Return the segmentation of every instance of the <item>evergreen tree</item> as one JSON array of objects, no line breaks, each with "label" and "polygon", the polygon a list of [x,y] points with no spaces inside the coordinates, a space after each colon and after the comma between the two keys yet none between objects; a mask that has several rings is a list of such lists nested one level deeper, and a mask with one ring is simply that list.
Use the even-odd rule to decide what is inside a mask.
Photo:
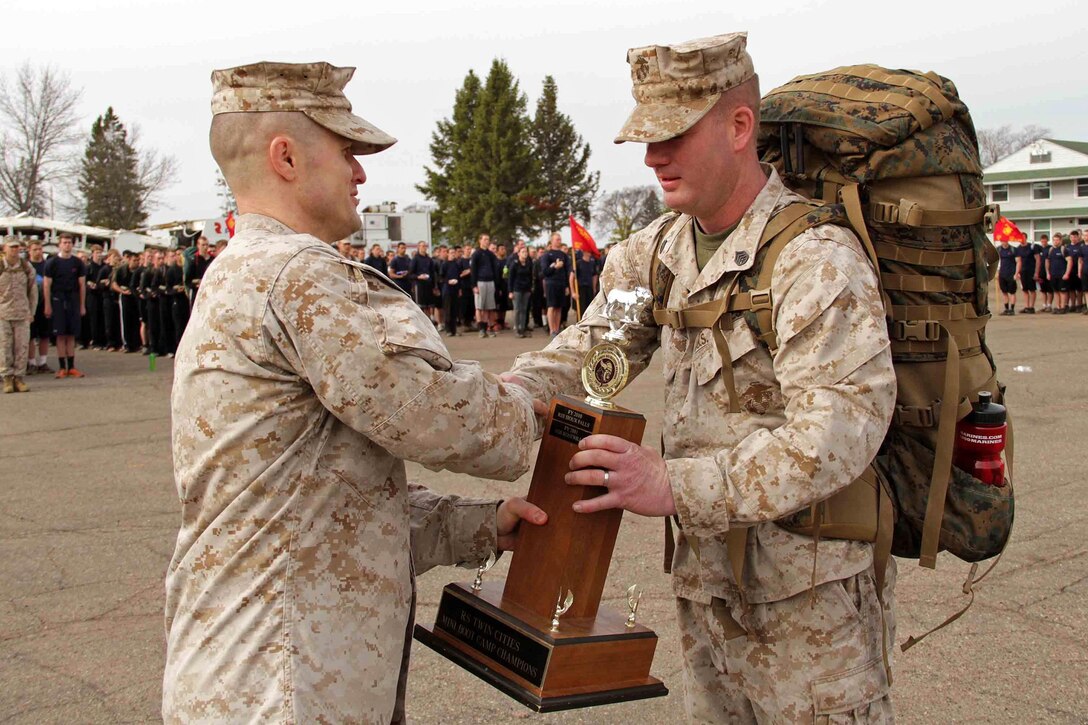
[{"label": "evergreen tree", "polygon": [[148,216],[145,207],[146,190],[140,180],[139,155],[128,137],[128,132],[110,106],[106,112],[95,120],[82,162],[77,186],[83,199],[84,218],[87,224],[113,229],[134,229],[144,224]]},{"label": "evergreen tree", "polygon": [[436,205],[431,217],[433,236],[452,242],[461,243],[465,238],[451,234],[447,227],[450,221],[463,216],[464,198],[452,185],[455,168],[461,160],[473,125],[481,87],[479,77],[470,69],[456,94],[453,111],[450,118],[439,121],[430,145],[434,168],[424,167],[426,182],[415,187]]},{"label": "evergreen tree", "polygon": [[517,235],[531,233],[534,228],[532,202],[537,192],[536,182],[537,166],[533,157],[530,139],[530,123],[527,112],[527,100],[506,63],[495,58],[484,84],[463,159],[454,172],[454,185],[465,194],[466,207],[456,220],[452,220],[451,231],[462,238],[472,238],[478,233],[487,232],[498,244],[511,244]]},{"label": "evergreen tree", "polygon": [[533,154],[539,167],[538,184],[541,192],[535,201],[535,216],[539,230],[547,232],[556,231],[566,223],[568,212],[573,212],[581,222],[588,224],[593,204],[599,185],[599,172],[587,172],[591,150],[576,131],[569,117],[557,109],[557,84],[551,75],[545,77],[541,96],[538,101],[531,128]]}]

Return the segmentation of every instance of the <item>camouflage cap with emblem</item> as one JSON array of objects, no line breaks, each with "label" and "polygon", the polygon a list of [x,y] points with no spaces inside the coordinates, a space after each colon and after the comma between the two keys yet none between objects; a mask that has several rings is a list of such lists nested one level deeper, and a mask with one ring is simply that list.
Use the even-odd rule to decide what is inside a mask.
[{"label": "camouflage cap with emblem", "polygon": [[615,144],[627,141],[650,143],[668,140],[686,132],[711,109],[723,93],[755,77],[752,60],[746,49],[747,32],[737,32],[694,40],[670,46],[654,45],[630,49],[626,58],[631,68],[633,86],[632,93],[637,105],[615,139]]},{"label": "camouflage cap with emblem", "polygon": [[354,142],[352,152],[357,155],[378,153],[396,143],[396,139],[352,112],[352,105],[342,91],[356,70],[352,67],[337,67],[325,62],[292,63],[260,62],[212,72],[213,94],[211,105],[213,115],[242,112],[300,112],[324,128]]}]

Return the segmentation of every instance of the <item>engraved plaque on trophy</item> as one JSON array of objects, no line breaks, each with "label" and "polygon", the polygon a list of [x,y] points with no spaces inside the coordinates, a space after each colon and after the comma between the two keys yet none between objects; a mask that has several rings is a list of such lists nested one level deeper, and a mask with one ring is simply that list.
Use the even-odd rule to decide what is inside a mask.
[{"label": "engraved plaque on trophy", "polygon": [[473,584],[450,583],[444,590],[433,629],[417,623],[414,637],[534,710],[544,712],[667,695],[668,689],[649,673],[657,641],[655,632],[635,622],[635,586],[627,591],[628,613],[615,612],[599,608],[622,514],[619,509],[577,515],[571,506],[577,501],[606,493],[602,487],[567,485],[564,478],[581,439],[592,434],[611,434],[639,444],[645,428],[645,417],[610,402],[628,382],[629,363],[625,350],[628,329],[635,327],[652,302],[649,290],[610,291],[603,313],[612,329],[583,358],[582,381],[588,395],[584,400],[562,395],[552,401],[527,499],[544,510],[550,518],[545,526],[521,525],[506,583],[481,581],[486,567],[481,567]]}]

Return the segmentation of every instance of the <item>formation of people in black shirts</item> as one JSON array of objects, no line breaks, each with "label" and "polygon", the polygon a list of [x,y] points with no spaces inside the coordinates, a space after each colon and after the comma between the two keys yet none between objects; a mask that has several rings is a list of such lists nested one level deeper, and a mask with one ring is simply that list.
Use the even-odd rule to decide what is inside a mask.
[{"label": "formation of people in black shirts", "polygon": [[[104,251],[100,245],[93,245],[88,253],[72,254],[72,236],[62,233],[58,239],[58,254],[45,259],[41,242],[32,240],[27,246],[27,256],[36,273],[39,287],[38,305],[30,327],[31,343],[27,374],[54,374],[58,378],[80,378],[86,375],[75,366],[76,342],[79,348],[172,357],[188,322],[190,306],[198,293],[201,279],[215,255],[225,247],[225,241],[213,249],[202,236],[187,264],[182,251],[150,249],[140,252]],[[51,339],[56,345],[58,367],[55,371],[48,363],[48,350]]]},{"label": "formation of people in black shirts", "polygon": [[[211,247],[206,238],[200,236],[194,253],[149,248],[142,252],[122,252],[93,245],[88,252],[73,253],[73,236],[62,233],[58,238],[58,253],[46,259],[41,241],[30,240],[24,253],[35,270],[39,291],[37,308],[30,326],[30,347],[27,374],[53,374],[58,378],[80,378],[86,375],[75,366],[76,348],[172,357],[182,336],[206,269],[226,242]],[[596,294],[604,258],[595,259],[586,252],[572,254],[558,233],[553,233],[545,249],[530,248],[520,240],[509,254],[505,246],[492,247],[489,235],[481,233],[475,245],[439,246],[431,257],[427,243],[420,242],[411,256],[403,242],[387,252],[375,243],[368,251],[343,240],[338,251],[386,274],[420,305],[424,312],[451,337],[473,329],[486,339],[508,328],[507,313],[514,312],[512,325],[517,337],[530,337],[534,329],[546,328],[553,337],[567,324],[572,308],[577,320]],[[58,363],[56,371],[48,364],[49,343],[55,344]]]},{"label": "formation of people in black shirts", "polygon": [[367,250],[344,240],[337,246],[342,255],[373,267],[385,274],[413,298],[430,319],[449,336],[475,330],[482,338],[493,337],[500,331],[508,328],[507,313],[513,311],[513,329],[517,337],[529,337],[535,328],[547,327],[553,337],[567,322],[572,308],[577,319],[592,300],[598,290],[598,276],[603,263],[584,252],[573,258],[558,232],[554,233],[544,250],[530,248],[522,241],[517,242],[509,254],[504,246],[493,247],[488,234],[480,234],[475,245],[439,246],[432,257],[426,242],[420,242],[411,256],[403,241],[387,252],[376,243]]},{"label": "formation of people in black shirts", "polygon": [[1042,296],[1042,306],[1037,312],[1063,315],[1075,313],[1088,314],[1084,296],[1088,288],[1088,246],[1082,238],[1081,230],[1073,230],[1066,236],[1056,232],[1052,238],[1043,234],[1038,242],[1025,242],[1015,246],[1006,241],[999,244],[997,248],[999,255],[998,286],[1004,308],[1000,315],[1015,315],[1018,289],[1023,295],[1022,313],[1035,315],[1038,296]]}]

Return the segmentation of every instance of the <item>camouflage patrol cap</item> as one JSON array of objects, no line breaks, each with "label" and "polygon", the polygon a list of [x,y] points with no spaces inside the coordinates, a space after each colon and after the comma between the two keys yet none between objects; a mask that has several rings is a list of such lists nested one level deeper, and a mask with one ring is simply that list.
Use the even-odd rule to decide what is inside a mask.
[{"label": "camouflage patrol cap", "polygon": [[353,154],[370,154],[385,150],[397,140],[350,111],[353,107],[342,91],[356,70],[352,67],[336,67],[324,62],[294,64],[290,63],[260,62],[212,72],[213,94],[211,105],[213,116],[222,113],[249,112],[301,112],[321,126],[353,142]]},{"label": "camouflage patrol cap", "polygon": [[686,132],[711,109],[724,92],[747,81],[755,76],[752,60],[746,49],[747,32],[739,32],[694,40],[671,46],[655,45],[629,49],[627,59],[630,64],[633,84],[632,94],[638,104],[615,139],[615,143],[630,141],[650,143],[667,140]]}]

